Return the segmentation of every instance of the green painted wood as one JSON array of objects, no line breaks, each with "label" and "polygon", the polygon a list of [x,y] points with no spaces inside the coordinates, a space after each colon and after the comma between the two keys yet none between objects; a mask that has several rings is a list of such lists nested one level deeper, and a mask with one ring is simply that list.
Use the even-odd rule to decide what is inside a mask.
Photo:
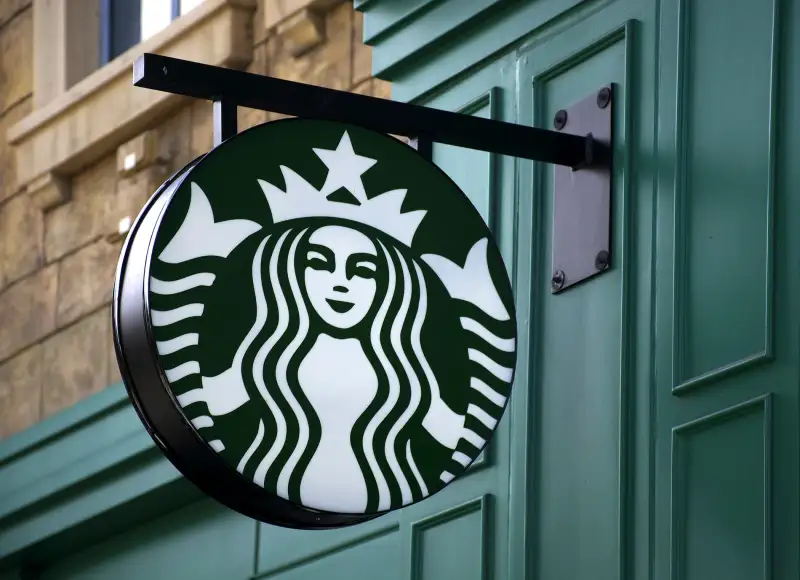
[{"label": "green painted wood", "polygon": [[[615,82],[615,161],[613,201],[614,238],[612,248],[613,270],[561,295],[540,292],[537,306],[541,315],[535,332],[541,345],[535,360],[536,440],[530,452],[536,467],[534,479],[536,533],[534,577],[556,577],[610,579],[619,577],[622,569],[626,492],[625,463],[622,452],[627,442],[626,390],[632,383],[627,364],[632,303],[627,299],[629,270],[626,243],[629,234],[626,227],[629,195],[625,174],[625,144],[630,138],[630,117],[627,110],[628,64],[633,56],[633,22],[627,26],[604,11],[577,24],[571,33],[556,37],[520,56],[519,65],[521,120],[543,127],[551,126],[556,111],[587,96],[606,84]],[[534,181],[524,180],[522,187],[539,193],[541,206],[539,229],[538,279],[547,285],[551,271],[551,222],[553,193],[552,166],[533,173]],[[580,544],[580,548],[567,560],[562,547]]]},{"label": "green painted wood", "polygon": [[[775,139],[777,112],[772,105],[778,77],[774,62],[778,0],[761,5],[739,5],[732,11],[727,3],[680,1],[677,6],[677,31],[679,68],[676,91],[681,117],[676,127],[676,207],[675,212],[676,268],[674,295],[675,311],[673,377],[675,390],[691,389],[728,372],[772,358],[772,288]],[[745,36],[751,40],[745,45],[729,41]],[[736,332],[718,333],[723,326],[734,328]],[[742,114],[741,104],[748,103],[748,114]],[[727,292],[730,287],[740,288],[739,292]],[[743,74],[749,81],[741,83]],[[746,263],[750,268],[736,267]]]},{"label": "green painted wood", "polygon": [[[26,431],[0,442],[0,570],[6,568],[32,548],[60,536],[74,535],[76,528],[88,526],[98,517],[110,518],[105,528],[116,531],[149,515],[147,505],[136,511],[119,511],[121,507],[176,484],[185,485],[179,473],[164,459],[142,427],[121,384],[117,384],[54,416]],[[198,498],[190,490],[175,497],[181,503],[181,495],[187,496],[183,504]],[[86,537],[92,537],[91,529]]]},{"label": "green painted wood", "polygon": [[[800,300],[800,195],[800,130],[800,35],[790,33],[800,14],[800,0],[624,0],[489,2],[360,0],[378,69],[393,81],[393,98],[548,127],[554,112],[610,81],[618,83],[612,271],[557,297],[549,294],[552,170],[527,162],[437,146],[433,157],[467,192],[496,231],[511,268],[520,319],[520,360],[513,400],[483,465],[428,501],[355,528],[309,534],[256,525],[198,498],[137,435],[121,390],[101,395],[0,445],[0,532],[0,579],[15,579],[20,562],[44,561],[46,578],[139,578],[131,562],[147,559],[144,577],[161,577],[155,566],[179,565],[176,577],[217,578],[555,579],[684,580],[748,579],[795,580],[800,574],[800,398]],[[213,544],[230,545],[224,533],[241,540],[223,574],[210,558]],[[117,521],[120,537],[100,542],[99,533]]]},{"label": "green painted wood", "polygon": [[755,4],[740,0],[681,1],[662,3],[660,17],[661,72],[659,88],[659,150],[655,272],[657,278],[655,376],[654,570],[657,578],[796,578],[798,574],[798,350],[797,322],[799,289],[797,275],[800,176],[794,160],[800,147],[797,105],[800,44],[789,23],[798,18],[798,1],[784,0]]},{"label": "green painted wood", "polygon": [[103,580],[111,578],[168,578],[176,580],[195,580],[199,578],[246,578],[253,570],[253,552],[256,536],[256,523],[230,511],[208,499],[151,521],[93,546],[71,557],[64,558],[54,566],[46,567],[37,574],[39,580]]}]

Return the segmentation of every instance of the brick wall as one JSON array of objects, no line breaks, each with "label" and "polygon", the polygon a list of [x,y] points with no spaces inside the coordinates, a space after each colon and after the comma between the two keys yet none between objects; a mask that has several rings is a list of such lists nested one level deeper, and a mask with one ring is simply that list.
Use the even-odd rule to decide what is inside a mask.
[{"label": "brick wall", "polygon": [[[72,178],[70,202],[43,212],[27,189],[15,190],[14,157],[5,138],[6,129],[30,113],[32,106],[32,0],[0,0],[0,439],[21,430],[120,380],[112,345],[109,312],[113,276],[122,240],[108,235],[110,225],[135,214],[164,178],[212,146],[211,105],[202,101],[190,104],[153,126],[151,134],[157,149],[156,159],[130,174],[119,171],[116,148],[99,161]],[[349,2],[341,3],[318,19],[282,18],[282,0],[261,0],[253,21],[254,57],[247,71],[388,98],[389,84],[370,77],[371,61],[369,48],[362,45],[362,19]],[[275,118],[266,112],[240,109],[240,129]]]}]

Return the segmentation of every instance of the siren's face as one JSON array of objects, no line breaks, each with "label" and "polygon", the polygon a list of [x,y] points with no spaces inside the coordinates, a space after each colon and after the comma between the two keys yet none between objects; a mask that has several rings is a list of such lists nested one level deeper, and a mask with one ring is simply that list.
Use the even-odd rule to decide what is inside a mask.
[{"label": "siren's face", "polygon": [[305,285],[312,306],[325,323],[339,329],[349,329],[360,323],[370,310],[376,294],[377,254],[375,244],[365,235],[355,230],[340,226],[326,226],[314,231],[309,238],[306,252]]}]

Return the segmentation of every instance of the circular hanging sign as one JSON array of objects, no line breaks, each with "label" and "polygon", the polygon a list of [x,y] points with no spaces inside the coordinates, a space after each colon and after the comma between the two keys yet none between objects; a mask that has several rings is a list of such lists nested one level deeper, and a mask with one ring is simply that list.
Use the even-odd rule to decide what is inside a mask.
[{"label": "circular hanging sign", "polygon": [[338,527],[358,523],[427,498],[461,475],[483,450],[506,409],[516,360],[516,320],[510,280],[491,232],[467,197],[438,167],[395,138],[348,124],[289,118],[255,127],[230,139],[173,176],[148,202],[131,230],[120,259],[115,286],[113,320],[118,360],[131,400],[152,437],[175,466],[206,494],[250,517],[273,524],[306,529]]}]

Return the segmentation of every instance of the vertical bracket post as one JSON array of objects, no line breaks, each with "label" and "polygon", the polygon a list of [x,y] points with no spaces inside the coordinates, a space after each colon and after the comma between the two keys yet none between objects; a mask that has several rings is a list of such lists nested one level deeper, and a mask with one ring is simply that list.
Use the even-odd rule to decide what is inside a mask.
[{"label": "vertical bracket post", "polygon": [[408,145],[416,150],[428,161],[432,161],[433,151],[433,142],[430,140],[423,137],[413,137],[408,139]]},{"label": "vertical bracket post", "polygon": [[213,123],[214,145],[216,147],[226,140],[236,135],[238,130],[237,106],[233,103],[224,99],[213,100]]}]

